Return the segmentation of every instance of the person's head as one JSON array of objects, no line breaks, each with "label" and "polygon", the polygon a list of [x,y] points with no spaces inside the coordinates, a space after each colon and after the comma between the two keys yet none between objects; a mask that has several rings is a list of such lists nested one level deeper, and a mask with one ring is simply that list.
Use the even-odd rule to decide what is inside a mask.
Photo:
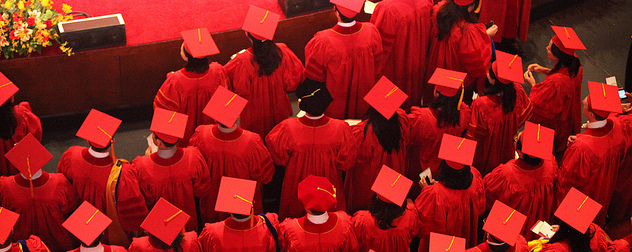
[{"label": "person's head", "polygon": [[312,116],[319,116],[323,114],[333,99],[327,88],[325,83],[306,78],[297,88],[296,93],[297,98],[298,96],[298,105],[299,109],[303,110],[308,114]]},{"label": "person's head", "polygon": [[181,47],[181,51],[180,54],[182,58],[186,63],[184,67],[186,71],[198,73],[202,73],[206,72],[209,68],[209,61],[207,57],[199,58],[195,58],[189,53],[185,47],[185,43],[182,43]]},{"label": "person's head", "polygon": [[269,40],[260,40],[256,38],[250,33],[246,31],[247,37],[251,40],[252,44],[254,59],[258,66],[258,72],[259,76],[266,76],[272,74],[279,66],[282,60],[282,55],[279,48],[273,41]]},{"label": "person's head", "polygon": [[171,244],[172,245],[169,245],[164,242],[153,235],[149,233],[148,232],[149,240],[150,238],[152,244],[156,245],[161,249],[165,251],[172,249],[175,251],[183,251],[182,246],[182,242],[184,235],[181,231],[175,238]]},{"label": "person's head", "polygon": [[401,207],[393,203],[384,201],[374,192],[371,200],[371,204],[369,207],[369,211],[371,215],[375,218],[375,225],[382,230],[386,230],[395,227],[392,222],[397,218],[403,215],[405,211],[406,207],[405,202]]},{"label": "person's head", "polygon": [[555,243],[564,241],[568,241],[568,244],[571,249],[571,252],[581,252],[592,251],[590,246],[590,242],[594,235],[594,231],[589,228],[584,234],[578,231],[563,221],[556,217],[554,217],[552,223],[559,225],[559,230],[550,238],[549,243]]},{"label": "person's head", "polygon": [[109,152],[112,142],[111,142],[106,146],[102,148],[97,147],[92,143],[89,140],[88,142],[93,151],[98,152],[104,153],[105,152]]},{"label": "person's head", "polygon": [[479,3],[479,0],[475,0],[468,4],[469,1],[460,1],[448,0],[439,10],[437,14],[437,26],[439,31],[438,35],[438,39],[442,40],[450,34],[452,27],[456,22],[460,20],[464,20],[470,23],[476,23],[477,19],[474,13]]},{"label": "person's head", "polygon": [[335,13],[338,20],[338,22],[346,23],[350,23],[354,21],[355,21],[355,19],[356,15],[352,16],[353,17],[348,17],[342,14],[338,8],[338,6],[334,5]]},{"label": "person's head", "polygon": [[505,83],[500,80],[495,73],[493,67],[496,64],[492,64],[489,69],[487,75],[485,86],[486,89],[485,92],[486,95],[499,95],[502,101],[503,113],[507,114],[513,111],[515,107],[516,99],[516,90],[512,82]]},{"label": "person's head", "polygon": [[549,41],[549,45],[546,47],[547,51],[547,57],[556,63],[552,70],[551,70],[549,74],[555,73],[564,67],[568,69],[570,77],[574,77],[578,74],[581,63],[579,59],[573,54],[569,54],[560,49],[558,45],[554,41],[555,37]]},{"label": "person's head", "polygon": [[247,218],[251,216],[252,215],[247,215],[237,214],[231,213],[231,214],[234,218],[242,220]]},{"label": "person's head", "polygon": [[593,110],[590,100],[590,95],[589,95],[582,101],[583,105],[583,114],[587,119],[590,122],[594,122],[599,121],[606,120],[607,117],[601,116]]},{"label": "person's head", "polygon": [[435,99],[430,106],[433,109],[438,111],[437,120],[437,126],[440,128],[454,126],[458,126],[460,123],[460,110],[458,109],[460,97],[459,93],[463,92],[461,87],[457,92],[459,94],[452,96],[447,96],[440,93],[435,90]]},{"label": "person's head", "polygon": [[92,248],[98,246],[101,242],[102,239],[104,235],[104,233],[102,233],[90,244],[89,245],[82,242],[82,246],[88,248]]},{"label": "person's head", "polygon": [[305,211],[314,215],[320,215],[332,208],[337,204],[337,197],[336,188],[329,181],[326,177],[308,175],[305,179],[300,182],[298,186],[297,195],[299,199],[303,204]]},{"label": "person's head", "polygon": [[394,151],[399,151],[400,147],[400,142],[402,139],[399,118],[398,112],[393,114],[390,119],[387,119],[383,116],[375,109],[370,106],[365,115],[365,117],[368,121],[364,128],[364,136],[366,138],[370,124],[373,132],[377,138],[384,151],[390,154]]},{"label": "person's head", "polygon": [[177,143],[179,141],[173,142],[175,143],[170,143],[163,140],[154,133],[152,138],[154,143],[158,148],[159,149],[165,150],[173,148]]},{"label": "person's head", "polygon": [[486,233],[486,241],[488,245],[488,246],[492,252],[504,252],[510,249],[511,247],[510,245],[492,235],[488,233]]},{"label": "person's head", "polygon": [[10,98],[0,106],[0,139],[7,140],[12,139],[16,129],[17,125],[17,121],[14,114],[14,105]]},{"label": "person's head", "polygon": [[532,166],[537,166],[541,164],[542,163],[542,159],[532,156],[526,154],[522,152],[522,146],[523,148],[522,140],[522,133],[518,135],[518,139],[516,141],[516,150],[519,156],[520,160],[521,160]]},{"label": "person's head", "polygon": [[442,159],[440,163],[439,170],[439,174],[436,181],[438,181],[448,188],[456,190],[464,190],[469,188],[472,183],[473,178],[473,174],[471,172],[471,167],[468,165],[463,166],[461,169],[455,169],[448,165],[445,160]]}]

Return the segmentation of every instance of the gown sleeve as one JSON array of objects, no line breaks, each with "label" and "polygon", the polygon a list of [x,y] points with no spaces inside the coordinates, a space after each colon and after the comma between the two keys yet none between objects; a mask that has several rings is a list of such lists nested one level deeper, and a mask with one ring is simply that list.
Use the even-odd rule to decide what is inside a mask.
[{"label": "gown sleeve", "polygon": [[352,168],[355,163],[357,149],[355,143],[355,139],[353,135],[352,128],[348,124],[343,122],[342,129],[342,141],[341,146],[336,157],[336,163],[338,169],[344,171],[348,171]]},{"label": "gown sleeve", "polygon": [[290,92],[295,91],[297,87],[303,79],[303,75],[304,67],[302,63],[291,49],[289,49],[286,44],[281,43],[277,43],[283,53],[283,58],[281,67],[286,70],[283,73],[283,78],[284,88],[286,92]]},{"label": "gown sleeve", "polygon": [[260,182],[266,184],[270,182],[275,172],[275,168],[270,154],[260,137],[257,135],[255,135],[254,140],[251,144],[251,151],[248,158],[252,160],[249,164],[252,164],[250,177],[255,180]]},{"label": "gown sleeve", "polygon": [[277,125],[270,131],[266,137],[266,142],[268,149],[275,164],[282,166],[287,166],[291,155],[291,140],[287,132],[287,123],[284,121]]},{"label": "gown sleeve", "polygon": [[311,79],[322,82],[326,82],[326,50],[326,46],[321,39],[321,34],[317,33],[307,44],[305,47],[305,65],[304,76]]},{"label": "gown sleeve", "polygon": [[480,23],[474,24],[467,24],[462,27],[462,36],[457,45],[453,45],[459,47],[458,56],[467,73],[473,77],[485,77],[491,60],[491,39],[486,32],[484,25]]},{"label": "gown sleeve", "polygon": [[158,91],[154,99],[153,106],[155,108],[161,108],[173,111],[179,111],[180,106],[180,102],[178,92],[175,85],[176,79],[176,73],[172,72],[167,74],[167,78]]}]

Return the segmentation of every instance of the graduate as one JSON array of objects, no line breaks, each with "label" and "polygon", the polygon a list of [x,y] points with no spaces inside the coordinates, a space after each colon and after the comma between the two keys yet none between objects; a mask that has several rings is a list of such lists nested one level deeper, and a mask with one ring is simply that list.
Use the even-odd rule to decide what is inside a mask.
[{"label": "graduate", "polygon": [[382,64],[382,41],[378,30],[372,23],[355,22],[355,17],[361,10],[365,0],[331,0],[335,5],[334,9],[338,22],[333,28],[317,32],[305,47],[305,67],[304,76],[313,80],[326,83],[333,100],[325,114],[330,117],[338,119],[361,118],[370,106],[361,99],[369,92],[380,76],[380,68]]},{"label": "graduate", "polygon": [[14,212],[0,206],[0,241],[3,241],[0,244],[0,251],[5,252],[21,252],[25,251],[36,252],[51,252],[46,245],[42,242],[40,238],[34,235],[30,235],[28,239],[20,240],[13,242],[14,231],[14,227],[20,215]]},{"label": "graduate", "polygon": [[371,106],[361,122],[353,126],[353,133],[358,151],[354,167],[347,173],[344,186],[347,203],[347,213],[353,213],[359,210],[368,210],[370,205],[373,194],[370,189],[372,184],[384,164],[399,173],[405,173],[406,163],[406,147],[409,136],[409,127],[407,115],[399,106],[409,97],[385,77],[382,78],[364,98]]},{"label": "graduate", "polygon": [[79,204],[75,190],[62,174],[46,172],[40,169],[52,159],[52,155],[47,151],[33,135],[28,134],[4,156],[22,173],[6,177],[0,177],[0,206],[17,213],[21,216],[15,225],[13,239],[14,241],[28,239],[32,235],[38,236],[51,251],[65,251],[76,248],[78,244],[67,230],[62,227],[62,223]]},{"label": "graduate", "polygon": [[430,41],[433,0],[386,0],[377,3],[370,20],[379,30],[382,41],[384,63],[381,72],[408,95],[409,99],[405,101],[403,107],[406,111],[410,111],[411,106],[420,106],[424,80],[424,72],[419,69],[426,69],[426,63]]},{"label": "graduate", "polygon": [[216,62],[209,63],[207,56],[220,53],[210,34],[206,28],[197,28],[199,29],[185,31],[181,32],[184,41],[181,47],[180,55],[186,63],[183,68],[175,72],[171,72],[167,74],[167,78],[158,91],[154,100],[153,105],[154,109],[159,108],[175,111],[189,116],[186,126],[185,134],[177,144],[178,147],[186,147],[196,127],[202,124],[208,124],[214,122],[210,119],[202,114],[202,110],[218,86],[228,87],[230,81],[224,70],[220,64]]},{"label": "graduate", "polygon": [[554,134],[553,130],[527,121],[524,131],[520,134],[516,143],[516,150],[520,159],[513,159],[497,167],[483,179],[485,186],[487,202],[487,210],[491,209],[493,202],[498,200],[526,215],[527,220],[520,234],[528,240],[540,238],[530,230],[539,221],[548,221],[557,203],[555,199],[557,191],[556,187],[558,166],[552,154]]},{"label": "graduate", "polygon": [[494,22],[498,26],[498,30],[493,37],[493,41],[498,43],[502,42],[510,45],[509,49],[514,52],[521,55],[523,52],[517,44],[517,40],[526,41],[529,25],[531,6],[532,8],[532,0],[512,0],[490,1],[481,0],[481,3],[479,21],[485,24],[490,22]]},{"label": "graduate", "polygon": [[[580,60],[575,55],[575,50],[585,48],[571,27],[560,27],[552,26],[556,34],[550,41],[546,48],[548,58],[556,63],[551,70],[538,64],[532,64],[528,66],[528,70],[524,73],[525,80],[531,86],[530,97],[533,109],[533,115],[529,121],[554,129],[555,134],[554,154],[560,163],[567,146],[567,137],[580,133],[581,121],[581,87],[583,75],[583,71]],[[536,83],[532,73],[541,73],[547,75],[542,83]],[[570,35],[567,38],[566,31]]]},{"label": "graduate", "polygon": [[468,252],[529,252],[529,248],[527,242],[524,237],[520,235],[521,229],[525,226],[526,216],[520,212],[506,205],[499,201],[495,201],[484,224],[483,229],[486,233],[486,241],[473,248],[466,250]]},{"label": "graduate", "polygon": [[64,227],[82,242],[80,247],[69,251],[76,252],[124,252],[128,251],[124,247],[113,245],[108,245],[101,243],[102,238],[106,229],[113,221],[105,214],[86,201],[85,200],[63,224]]},{"label": "graduate", "polygon": [[341,120],[331,118],[323,114],[333,100],[325,84],[306,79],[297,89],[296,94],[299,98],[298,107],[306,112],[305,116],[285,120],[276,126],[266,137],[266,143],[275,164],[286,167],[282,188],[279,212],[279,220],[288,217],[299,217],[305,215],[305,209],[301,207],[297,192],[298,184],[309,175],[324,176],[339,190],[337,194],[337,210],[346,210],[345,197],[343,190],[342,172],[351,169],[356,159],[356,147],[353,138],[352,129],[347,123]]},{"label": "graduate", "polygon": [[230,217],[222,221],[214,223],[207,223],[197,240],[196,247],[192,251],[203,251],[207,252],[214,251],[265,251],[270,252],[281,251],[278,247],[278,235],[274,226],[278,224],[278,218],[276,214],[272,213],[257,215],[253,214],[253,203],[257,182],[252,180],[227,177],[222,177],[218,195],[218,200],[215,206],[215,211],[230,213]]},{"label": "graduate", "polygon": [[350,252],[359,251],[358,241],[349,216],[345,212],[341,211],[330,212],[331,209],[335,209],[338,194],[335,186],[330,183],[327,178],[323,177],[310,175],[303,180],[298,187],[298,196],[303,204],[308,215],[295,219],[289,218],[278,225],[279,241],[283,251],[293,252],[296,251],[335,251]]},{"label": "graduate", "polygon": [[39,141],[41,141],[42,135],[42,128],[40,120],[32,111],[28,102],[24,102],[14,105],[14,94],[19,90],[17,86],[10,81],[7,77],[0,73],[0,105],[0,176],[11,176],[19,173],[19,170],[14,167],[4,156],[14,145],[23,139],[26,135],[30,133]]},{"label": "graduate", "polygon": [[114,158],[113,151],[114,134],[121,123],[121,120],[94,109],[88,115],[76,135],[86,140],[91,147],[72,146],[63,154],[57,168],[57,173],[64,175],[73,186],[77,193],[80,200],[88,202],[107,215],[113,221],[107,228],[102,241],[107,244],[129,247],[130,240],[125,232],[140,231],[140,224],[148,212],[135,175],[132,171],[128,161]]},{"label": "graduate", "polygon": [[420,228],[418,232],[420,239],[419,251],[428,251],[429,247],[430,233],[434,232],[452,236],[464,237],[467,241],[467,247],[476,246],[478,223],[478,218],[485,210],[485,197],[483,181],[481,176],[477,169],[471,166],[477,143],[471,140],[450,135],[444,134],[439,154],[441,159],[440,172],[435,180],[431,180],[429,185],[424,178],[419,181],[422,190],[420,195],[415,200],[415,206],[419,213],[419,222]]},{"label": "graduate", "polygon": [[497,59],[490,68],[487,74],[485,95],[474,100],[472,104],[472,114],[471,121],[468,126],[467,137],[478,141],[476,156],[474,160],[474,165],[480,172],[483,177],[499,165],[507,162],[515,157],[514,138],[518,130],[531,115],[532,108],[529,98],[521,85],[524,81],[522,71],[522,59],[518,56],[497,51]]},{"label": "graduate", "polygon": [[364,210],[356,212],[353,216],[352,221],[357,238],[360,244],[360,251],[410,251],[410,244],[412,239],[418,230],[418,215],[413,203],[406,196],[413,183],[410,179],[384,165],[370,189],[374,192],[370,200],[371,204],[368,211]]},{"label": "graduate", "polygon": [[273,38],[279,19],[279,15],[251,5],[242,28],[251,42],[252,46],[237,53],[225,64],[224,69],[232,81],[232,91],[250,101],[240,116],[240,127],[259,134],[263,139],[273,127],[293,114],[291,104],[287,92],[295,91],[297,86],[302,80],[303,64],[293,52],[283,43],[274,43]]},{"label": "graduate", "polygon": [[196,231],[198,227],[196,206],[195,199],[205,198],[211,191],[210,172],[206,162],[196,147],[181,148],[176,146],[179,139],[183,137],[187,121],[187,115],[167,110],[156,108],[153,116],[151,128],[153,141],[158,148],[157,152],[152,154],[138,157],[132,162],[132,169],[137,175],[140,187],[148,209],[153,208],[159,198],[163,197],[188,214],[192,216],[185,227],[185,231]]},{"label": "graduate", "polygon": [[604,226],[606,214],[616,183],[617,175],[621,166],[626,150],[625,136],[618,117],[608,116],[612,113],[621,113],[620,100],[615,86],[589,81],[588,86],[590,93],[583,101],[583,114],[588,120],[585,131],[577,136],[573,143],[567,149],[560,167],[558,180],[561,195],[565,195],[572,186],[576,188],[604,206],[594,221],[597,225]]},{"label": "graduate", "polygon": [[[212,192],[217,192],[220,187],[221,176],[254,180],[258,182],[256,187],[254,201],[254,213],[258,214],[263,211],[261,186],[270,182],[275,172],[275,168],[271,157],[261,138],[258,134],[241,128],[235,123],[248,101],[221,86],[215,93],[204,111],[206,115],[214,119],[219,124],[202,125],[197,128],[189,143],[197,148],[205,159],[210,171]],[[229,214],[213,211],[217,197],[217,193],[211,193],[200,200],[200,210],[205,218],[201,220],[205,223],[217,222],[227,218]]]}]

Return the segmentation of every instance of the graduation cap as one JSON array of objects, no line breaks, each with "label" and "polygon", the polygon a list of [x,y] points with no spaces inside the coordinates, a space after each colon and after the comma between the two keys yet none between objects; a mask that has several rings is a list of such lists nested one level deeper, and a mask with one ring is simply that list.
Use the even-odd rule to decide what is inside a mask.
[{"label": "graduation cap", "polygon": [[374,182],[371,188],[372,191],[376,192],[381,199],[386,202],[390,202],[395,204],[401,206],[403,205],[407,195],[413,183],[410,179],[397,172],[385,165],[383,165]]},{"label": "graduation cap", "polygon": [[466,165],[471,166],[473,161],[475,152],[476,150],[477,142],[475,141],[459,137],[447,134],[443,134],[443,136],[438,156],[441,159],[445,160],[448,165],[454,169],[462,169]]},{"label": "graduation cap", "polygon": [[586,48],[575,32],[573,28],[569,27],[551,26],[554,31],[556,35],[552,39],[553,43],[562,51],[567,54],[571,55],[575,55],[575,50],[586,50]]},{"label": "graduation cap", "polygon": [[461,105],[464,93],[464,89],[463,82],[467,75],[467,73],[460,72],[441,68],[436,68],[436,70],[428,81],[428,83],[435,85],[435,89],[440,93],[445,96],[452,97],[456,95],[459,89],[461,89],[459,103],[456,109],[460,110]]},{"label": "graduation cap", "polygon": [[336,5],[337,8],[340,13],[346,17],[351,18],[355,17],[356,15],[362,11],[362,8],[364,4],[365,0],[330,0],[331,3]]},{"label": "graduation cap", "polygon": [[248,101],[240,96],[230,91],[224,87],[219,86],[216,90],[211,98],[203,110],[203,113],[208,116],[227,127],[232,127],[235,123],[238,118],[245,107]]},{"label": "graduation cap", "polygon": [[394,84],[387,78],[384,75],[365,96],[363,99],[379,112],[383,116],[387,119],[390,119],[395,112],[408,97],[405,93]]},{"label": "graduation cap", "polygon": [[333,99],[327,88],[325,83],[306,78],[296,89],[296,95],[298,98],[298,105],[300,109],[314,116],[318,116],[323,114]]},{"label": "graduation cap", "polygon": [[252,180],[242,179],[223,176],[221,180],[216,203],[215,207],[215,211],[243,215],[250,215],[254,204],[253,200],[254,198],[257,182]]},{"label": "graduation cap", "polygon": [[142,223],[140,227],[148,232],[168,245],[171,245],[176,237],[183,229],[190,218],[190,216],[163,198],[161,197]]},{"label": "graduation cap", "polygon": [[120,125],[122,121],[109,115],[95,109],[92,109],[75,135],[86,140],[93,146],[97,148],[104,148],[108,146],[111,142],[114,134]]},{"label": "graduation cap", "polygon": [[263,9],[253,5],[250,5],[246,18],[242,27],[242,29],[250,33],[254,37],[259,40],[273,40],[274,35],[281,15],[275,13],[268,10]]},{"label": "graduation cap", "polygon": [[596,82],[588,81],[589,94],[588,99],[590,106],[595,113],[600,116],[605,118],[611,113],[622,113],[621,102],[618,93],[618,88],[617,86],[600,83]]},{"label": "graduation cap", "polygon": [[523,84],[524,82],[522,59],[520,56],[511,54],[505,53],[501,51],[496,51],[496,60],[492,64],[492,70],[494,74],[500,82],[504,84],[515,83]]},{"label": "graduation cap", "polygon": [[218,54],[219,52],[218,48],[210,34],[206,28],[198,28],[193,30],[182,31],[181,34],[184,40],[184,46],[186,50],[190,53],[193,58],[203,58],[210,55]]},{"label": "graduation cap", "polygon": [[466,242],[464,238],[454,236],[450,236],[442,234],[431,232],[430,235],[429,252],[465,252]]},{"label": "graduation cap", "polygon": [[4,244],[6,241],[17,221],[20,215],[3,207],[0,207],[0,244]]},{"label": "graduation cap", "polygon": [[52,159],[53,157],[39,141],[30,133],[26,136],[10,150],[5,154],[5,158],[19,170],[23,175],[29,179],[31,192],[31,196],[34,197],[33,184],[30,178]]},{"label": "graduation cap", "polygon": [[554,214],[557,217],[581,233],[585,233],[603,206],[597,202],[573,187],[572,187],[564,198]]},{"label": "graduation cap", "polygon": [[15,84],[8,79],[5,75],[0,72],[0,105],[3,104],[16,93],[19,89]]},{"label": "graduation cap", "polygon": [[[475,1],[473,0],[454,0],[454,3],[460,6],[466,6]],[[474,11],[474,13],[479,13],[481,9],[483,0],[479,0],[477,8]]]},{"label": "graduation cap", "polygon": [[310,175],[298,184],[298,197],[302,202],[305,208],[306,209],[314,211],[326,211],[332,208],[337,202],[336,189],[326,177]]},{"label": "graduation cap", "polygon": [[550,159],[553,153],[553,149],[555,130],[536,124],[526,121],[524,130],[521,135],[522,147],[522,153],[535,157],[543,159]]},{"label": "graduation cap", "polygon": [[108,216],[86,201],[84,201],[75,211],[72,215],[70,215],[62,225],[66,229],[85,244],[88,245],[92,244],[112,222],[112,221]]},{"label": "graduation cap", "polygon": [[484,230],[495,237],[505,242],[511,246],[514,246],[517,238],[521,232],[527,218],[525,215],[508,206],[497,200],[496,200],[493,205],[491,210],[483,227]]},{"label": "graduation cap", "polygon": [[150,129],[158,138],[167,143],[172,144],[176,143],[180,139],[184,137],[184,135],[188,118],[188,115],[160,108],[155,108]]}]

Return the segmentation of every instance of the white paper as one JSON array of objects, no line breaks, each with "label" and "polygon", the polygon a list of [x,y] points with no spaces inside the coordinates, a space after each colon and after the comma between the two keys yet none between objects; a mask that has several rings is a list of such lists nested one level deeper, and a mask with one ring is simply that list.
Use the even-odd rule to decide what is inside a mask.
[{"label": "white paper", "polygon": [[151,153],[153,153],[157,152],[158,148],[154,143],[153,138],[153,133],[151,134],[146,138],[148,143],[148,145],[150,148]]},{"label": "white paper", "polygon": [[419,174],[420,179],[425,179],[423,178],[427,176],[429,180],[433,180],[432,175],[430,167],[428,167],[428,168]]},{"label": "white paper", "polygon": [[546,238],[550,238],[556,233],[552,231],[552,227],[546,222],[544,221],[540,221],[532,228],[532,232]]},{"label": "white paper", "polygon": [[350,126],[354,126],[360,123],[362,121],[358,119],[347,119],[343,121],[347,122]]},{"label": "white paper", "polygon": [[364,7],[364,12],[368,14],[373,14],[373,12],[377,4],[370,1],[366,1]]},{"label": "white paper", "polygon": [[606,78],[606,84],[610,85],[617,86],[616,76],[615,78],[615,76],[611,76],[611,77]]}]

